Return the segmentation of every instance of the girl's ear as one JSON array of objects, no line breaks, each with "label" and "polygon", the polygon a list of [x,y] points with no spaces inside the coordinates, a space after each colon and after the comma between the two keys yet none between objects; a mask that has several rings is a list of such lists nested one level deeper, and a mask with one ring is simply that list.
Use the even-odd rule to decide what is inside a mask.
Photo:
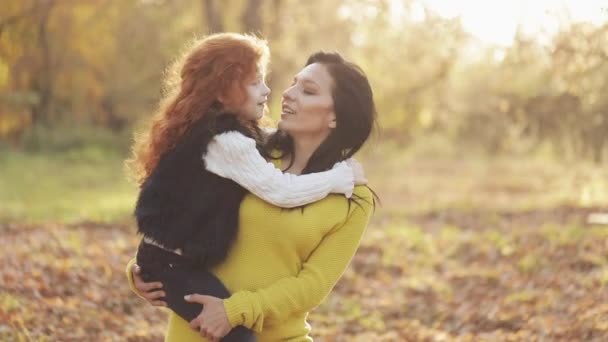
[{"label": "girl's ear", "polygon": [[240,82],[233,82],[228,88],[223,90],[218,93],[217,97],[217,101],[221,103],[225,107],[231,107],[239,103],[240,88]]},{"label": "girl's ear", "polygon": [[218,94],[218,95],[216,100],[222,104],[223,106],[225,103],[226,98],[225,95],[222,93]]}]

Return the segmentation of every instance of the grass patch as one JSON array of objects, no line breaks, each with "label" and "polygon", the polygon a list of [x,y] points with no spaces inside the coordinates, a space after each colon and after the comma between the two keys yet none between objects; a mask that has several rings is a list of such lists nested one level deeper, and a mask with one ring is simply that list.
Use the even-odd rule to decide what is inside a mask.
[{"label": "grass patch", "polygon": [[136,188],[126,180],[123,164],[126,154],[115,150],[95,145],[86,145],[59,152],[36,153],[4,150],[0,152],[0,204],[0,222],[13,222],[28,223],[55,222],[70,223],[88,220],[108,222],[123,219],[129,216],[135,199]]}]

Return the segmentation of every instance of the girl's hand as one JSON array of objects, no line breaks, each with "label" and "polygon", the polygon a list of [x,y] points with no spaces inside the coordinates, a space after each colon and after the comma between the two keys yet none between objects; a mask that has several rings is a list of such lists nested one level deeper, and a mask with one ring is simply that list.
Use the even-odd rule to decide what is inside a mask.
[{"label": "girl's hand", "polygon": [[131,268],[132,273],[134,281],[134,285],[137,290],[141,296],[145,298],[149,303],[155,306],[161,306],[166,307],[167,303],[161,300],[165,295],[164,291],[162,291],[162,283],[158,282],[150,282],[148,283],[143,281],[140,275],[141,269],[136,263]]},{"label": "girl's hand", "polygon": [[209,339],[214,342],[219,340],[229,333],[232,328],[225,311],[222,299],[216,297],[197,294],[185,296],[185,301],[202,304],[204,306],[200,315],[190,322],[190,327],[195,330],[199,331],[200,335]]},{"label": "girl's hand", "polygon": [[354,175],[355,186],[356,185],[366,185],[369,181],[366,179],[362,165],[356,160],[352,158],[351,158],[347,160],[347,164],[352,168]]}]

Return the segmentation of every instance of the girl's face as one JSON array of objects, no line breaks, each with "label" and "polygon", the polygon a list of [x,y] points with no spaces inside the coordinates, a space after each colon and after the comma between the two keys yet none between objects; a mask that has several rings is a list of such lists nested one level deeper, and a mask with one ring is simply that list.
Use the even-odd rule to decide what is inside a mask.
[{"label": "girl's face", "polygon": [[270,90],[266,84],[262,73],[258,72],[257,73],[246,79],[244,84],[246,99],[239,107],[237,110],[238,115],[243,119],[249,121],[260,119],[264,114],[265,107]]},{"label": "girl's face", "polygon": [[317,63],[313,63],[302,69],[295,77],[291,86],[284,91],[283,95],[281,119],[279,123],[279,128],[294,137],[305,135],[307,136],[324,137],[328,136],[332,129],[336,127],[336,120],[332,95],[333,80],[325,65]]}]

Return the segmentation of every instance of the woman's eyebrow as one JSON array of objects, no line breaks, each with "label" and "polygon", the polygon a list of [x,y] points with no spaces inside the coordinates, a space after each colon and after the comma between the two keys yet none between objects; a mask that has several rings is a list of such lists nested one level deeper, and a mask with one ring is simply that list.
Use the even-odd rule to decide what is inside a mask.
[{"label": "woman's eyebrow", "polygon": [[296,75],[294,78],[294,83],[298,82],[298,80],[303,83],[307,83],[318,87],[319,85],[314,81],[309,79],[303,78],[305,79],[298,79],[298,78]]},{"label": "woman's eyebrow", "polygon": [[317,86],[319,85],[315,82],[311,80],[310,80],[305,79],[301,81],[304,83],[306,83],[316,86]]}]

